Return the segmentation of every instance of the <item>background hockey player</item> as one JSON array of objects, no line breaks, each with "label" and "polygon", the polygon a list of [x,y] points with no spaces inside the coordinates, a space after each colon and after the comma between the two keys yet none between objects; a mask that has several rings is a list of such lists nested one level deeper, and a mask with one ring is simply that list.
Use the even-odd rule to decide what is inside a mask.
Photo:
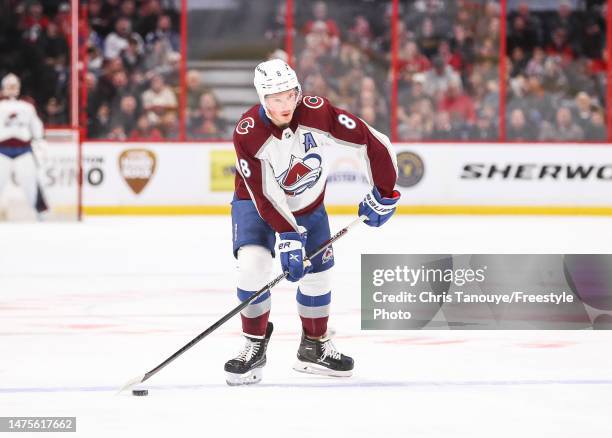
[{"label": "background hockey player", "polygon": [[[305,265],[303,259],[330,238],[329,222],[323,202],[328,169],[327,149],[341,147],[355,148],[362,153],[373,188],[358,207],[358,214],[367,216],[366,224],[377,227],[385,223],[393,214],[400,195],[394,188],[398,176],[395,156],[388,138],[350,113],[333,106],[322,96],[303,96],[295,72],[282,60],[271,60],[259,64],[255,70],[254,84],[261,103],[244,114],[236,126],[233,139],[237,157],[237,170],[234,199],[232,203],[233,251],[238,261],[238,298],[244,301],[268,282],[272,272],[274,254],[278,253],[283,271],[288,273],[287,280],[298,283],[296,299],[303,332],[294,369],[301,372],[338,376],[351,376],[354,359],[337,351],[327,335],[327,326],[331,296],[331,269],[335,263],[332,247]],[[239,355],[225,364],[227,383],[233,385],[259,382],[266,359],[266,348],[274,327],[268,320],[271,304],[271,295],[268,290],[243,310],[241,317],[246,343]],[[280,237],[275,248],[276,232]]]},{"label": "background hockey player", "polygon": [[1,80],[0,113],[0,196],[13,174],[17,183],[24,191],[29,204],[40,214],[47,210],[37,178],[37,162],[41,161],[44,148],[44,130],[43,125],[34,107],[31,103],[19,99],[20,91],[20,80],[15,74],[8,74]]}]

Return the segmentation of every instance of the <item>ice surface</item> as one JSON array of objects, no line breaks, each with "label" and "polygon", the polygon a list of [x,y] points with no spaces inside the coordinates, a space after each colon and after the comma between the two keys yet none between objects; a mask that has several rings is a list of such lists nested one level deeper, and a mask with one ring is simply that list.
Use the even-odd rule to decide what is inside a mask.
[{"label": "ice surface", "polygon": [[[115,396],[116,390],[129,379],[150,370],[236,305],[230,223],[228,217],[130,218],[94,218],[79,224],[0,224],[0,416],[77,416],[77,433],[68,436],[99,437],[333,436],[340,437],[612,437],[612,333],[587,331],[360,331],[360,253],[608,253],[612,247],[611,219],[607,218],[533,217],[396,217],[380,229],[357,228],[335,244],[336,264],[330,325],[336,330],[335,345],[357,360],[353,379],[333,379],[299,374],[291,370],[300,336],[294,288],[285,281],[273,291],[272,320],[275,324],[262,384],[246,387],[229,387],[224,383],[223,363],[241,349],[239,318],[235,318],[141,386],[150,390],[149,397]],[[353,217],[331,217],[333,231],[349,223]]]}]

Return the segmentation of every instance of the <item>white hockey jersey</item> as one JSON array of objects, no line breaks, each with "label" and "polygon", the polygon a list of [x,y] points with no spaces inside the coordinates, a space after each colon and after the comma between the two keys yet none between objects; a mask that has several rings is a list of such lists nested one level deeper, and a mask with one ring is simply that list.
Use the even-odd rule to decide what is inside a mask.
[{"label": "white hockey jersey", "polygon": [[21,147],[30,146],[32,141],[42,139],[44,134],[43,124],[37,114],[36,110],[32,104],[23,100],[15,99],[0,99],[0,147]]},{"label": "white hockey jersey", "polygon": [[389,139],[352,114],[331,105],[326,99],[315,96],[305,96],[296,109],[289,127],[282,130],[272,123],[266,115],[261,105],[254,106],[242,116],[234,132],[234,144],[237,155],[235,193],[236,199],[252,199],[261,217],[277,232],[293,231],[298,229],[295,217],[313,211],[323,202],[326,182],[329,169],[326,151],[333,147],[348,147],[360,150],[365,161],[370,183],[376,186],[383,196],[392,196],[397,178],[396,157]]}]

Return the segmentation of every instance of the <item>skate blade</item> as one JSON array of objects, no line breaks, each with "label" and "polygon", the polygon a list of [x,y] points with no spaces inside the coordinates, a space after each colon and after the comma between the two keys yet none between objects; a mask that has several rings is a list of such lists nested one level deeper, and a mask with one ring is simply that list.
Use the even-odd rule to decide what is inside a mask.
[{"label": "skate blade", "polygon": [[298,372],[316,375],[320,375],[334,377],[352,377],[352,370],[343,371],[337,370],[332,370],[321,365],[309,362],[304,362],[299,360],[294,364],[293,369]]},{"label": "skate blade", "polygon": [[237,386],[255,384],[261,381],[263,374],[262,368],[256,368],[244,374],[238,374],[226,372],[226,383],[230,386]]}]

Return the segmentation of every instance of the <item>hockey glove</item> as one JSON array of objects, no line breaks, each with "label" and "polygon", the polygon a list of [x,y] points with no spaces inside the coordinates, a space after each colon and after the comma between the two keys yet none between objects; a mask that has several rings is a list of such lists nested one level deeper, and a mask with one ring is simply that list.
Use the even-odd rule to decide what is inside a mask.
[{"label": "hockey glove", "polygon": [[360,216],[365,215],[368,219],[364,222],[368,225],[374,227],[378,227],[384,224],[392,216],[396,209],[396,205],[400,198],[400,192],[394,190],[391,198],[386,198],[381,196],[377,188],[374,186],[370,194],[369,192],[359,206],[358,215]]},{"label": "hockey glove", "polygon": [[305,253],[305,247],[307,236],[307,231],[301,233],[295,232],[290,232],[280,233],[280,242],[278,245],[278,250],[280,255],[280,259],[283,272],[288,272],[287,279],[292,282],[297,282],[307,273],[312,269],[310,262],[304,263]]}]

